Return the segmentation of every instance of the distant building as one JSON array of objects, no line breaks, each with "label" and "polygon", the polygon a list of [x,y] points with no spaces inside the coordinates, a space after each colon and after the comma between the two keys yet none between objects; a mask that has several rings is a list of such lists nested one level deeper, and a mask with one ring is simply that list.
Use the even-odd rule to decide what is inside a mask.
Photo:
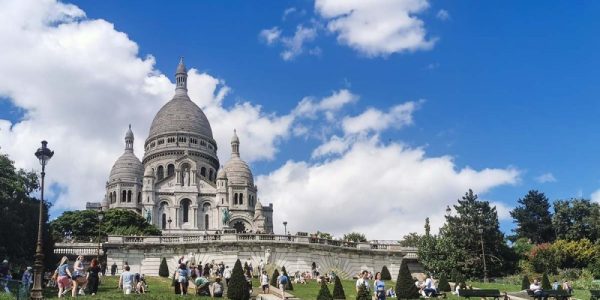
[{"label": "distant building", "polygon": [[102,209],[102,204],[98,202],[87,202],[86,205],[86,209],[88,210],[92,210],[101,211]]},{"label": "distant building", "polygon": [[106,194],[102,203],[89,203],[85,206],[90,209],[124,208],[136,211],[153,224],[167,233],[176,234],[220,231],[227,228],[234,229],[238,232],[258,232],[269,233],[273,232],[272,216],[273,212],[273,205],[263,206],[257,198],[258,189],[254,183],[252,173],[248,165],[240,156],[240,141],[235,131],[231,140],[231,159],[221,168],[217,154],[217,144],[213,137],[211,126],[203,111],[187,95],[187,71],[182,59],[176,70],[176,87],[174,97],[159,110],[152,122],[148,136],[145,142],[145,152],[142,162],[133,153],[134,135],[130,126],[125,135],[125,151],[113,165],[106,187]]}]

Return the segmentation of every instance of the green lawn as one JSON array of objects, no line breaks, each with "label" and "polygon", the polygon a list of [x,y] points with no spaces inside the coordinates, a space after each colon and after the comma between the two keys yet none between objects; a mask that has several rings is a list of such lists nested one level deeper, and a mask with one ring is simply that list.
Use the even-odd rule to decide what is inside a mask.
[{"label": "green lawn", "polygon": [[[469,281],[468,285],[472,285],[474,287],[482,289],[497,289],[503,292],[511,293],[526,299],[530,299],[529,298],[526,293],[521,293],[521,286],[519,285],[496,283],[471,282],[470,282]],[[583,299],[585,300],[590,299],[590,294],[589,290],[575,289],[573,293],[573,297],[577,299]]]}]

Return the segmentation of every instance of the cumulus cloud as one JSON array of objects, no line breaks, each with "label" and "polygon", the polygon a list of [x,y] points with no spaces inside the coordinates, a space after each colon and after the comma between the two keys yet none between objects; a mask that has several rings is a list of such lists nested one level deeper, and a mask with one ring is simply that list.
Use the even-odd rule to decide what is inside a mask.
[{"label": "cumulus cloud", "polygon": [[[298,25],[295,32],[293,36],[286,37],[282,37],[281,41],[284,46],[285,50],[281,54],[282,59],[286,61],[292,60],[296,57],[304,52],[305,50],[304,44],[307,42],[313,41],[317,35],[317,30],[313,27],[305,27],[301,25]],[[313,54],[319,55],[321,51]]]},{"label": "cumulus cloud", "polygon": [[467,167],[458,169],[450,156],[428,157],[422,149],[408,147],[398,143],[382,144],[375,135],[369,138],[361,138],[354,141],[343,155],[321,162],[289,161],[279,169],[257,178],[261,198],[273,202],[277,210],[274,216],[275,225],[286,219],[290,227],[312,232],[319,230],[333,233],[338,236],[351,231],[363,232],[371,239],[398,239],[410,232],[422,232],[424,218],[431,217],[432,227],[437,228],[442,224],[446,206],[455,203],[470,187],[480,195],[497,186],[517,183],[520,171],[513,169],[489,169],[477,170]]},{"label": "cumulus cloud", "polygon": [[441,19],[439,20],[445,21],[450,19],[450,15],[448,11],[444,9],[440,9],[436,14],[436,18]]},{"label": "cumulus cloud", "polygon": [[364,112],[357,116],[344,118],[342,122],[343,129],[346,134],[353,134],[371,131],[379,132],[380,131],[392,127],[399,129],[405,126],[413,123],[413,113],[419,106],[420,102],[414,102],[413,101],[393,106],[387,113],[374,108],[369,108]]},{"label": "cumulus cloud", "polygon": [[545,183],[556,182],[557,180],[553,174],[551,173],[545,173],[537,177],[535,177],[535,180],[540,183]]},{"label": "cumulus cloud", "polygon": [[326,20],[328,31],[337,34],[338,43],[347,45],[368,56],[384,56],[395,53],[406,52],[412,52],[420,50],[428,50],[434,47],[436,39],[428,38],[424,22],[416,16],[428,8],[429,4],[427,0],[381,0],[373,1],[351,0],[315,0],[315,11]]},{"label": "cumulus cloud", "polygon": [[[591,194],[591,195],[590,198],[591,196],[591,201],[600,204],[600,189],[599,189],[595,191]],[[581,198],[580,196],[579,198]]]},{"label": "cumulus cloud", "polygon": [[303,98],[294,110],[294,114],[300,116],[311,118],[315,118],[317,113],[322,112],[336,112],[346,105],[358,101],[359,96],[352,93],[347,89],[342,89],[338,91],[334,91],[332,95],[326,97],[315,103],[314,97],[307,97]]},{"label": "cumulus cloud", "polygon": [[[53,210],[82,208],[86,201],[100,201],[104,194],[104,185],[113,162],[122,154],[124,146],[123,138],[128,124],[134,125],[136,155],[141,158],[143,154],[143,143],[154,115],[174,94],[174,84],[169,80],[178,60],[173,58],[173,70],[168,70],[168,78],[155,68],[155,59],[151,56],[140,58],[137,44],[105,20],[86,18],[84,12],[76,6],[48,0],[44,1],[0,1],[0,42],[3,46],[0,58],[0,97],[6,98],[25,113],[23,119],[13,123],[7,120],[0,120],[0,144],[3,152],[7,152],[20,168],[39,169],[39,164],[32,154],[44,138],[56,153],[47,169],[49,183],[60,189]],[[229,158],[229,139],[235,126],[242,141],[242,156],[249,161],[272,159],[277,151],[277,139],[287,136],[291,117],[262,112],[262,108],[247,101],[228,106],[223,105],[223,99],[231,91],[222,80],[193,69],[189,73],[189,91],[194,101],[206,111],[219,146],[219,155],[222,161]]]}]

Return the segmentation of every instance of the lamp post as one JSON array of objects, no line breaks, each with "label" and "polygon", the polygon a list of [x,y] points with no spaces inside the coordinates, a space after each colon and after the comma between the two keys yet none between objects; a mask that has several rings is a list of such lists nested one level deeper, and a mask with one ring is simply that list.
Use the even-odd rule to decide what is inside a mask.
[{"label": "lamp post", "polygon": [[286,221],[283,222],[284,228],[284,235],[287,235],[287,226],[288,222]]},{"label": "lamp post", "polygon": [[452,211],[449,205],[447,205],[446,212],[446,216],[449,217],[451,216],[451,213]]},{"label": "lamp post", "polygon": [[478,229],[480,236],[481,248],[482,252],[484,277],[483,279],[487,284],[488,280],[487,271],[486,262],[484,245],[483,238],[483,233],[484,231],[482,226],[481,225]]},{"label": "lamp post", "polygon": [[98,214],[98,240],[97,259],[98,263],[100,260],[99,255],[100,257],[101,239],[101,223],[104,216],[104,212],[102,211],[101,210]]},{"label": "lamp post", "polygon": [[42,166],[41,179],[41,197],[39,209],[39,215],[38,232],[34,268],[35,266],[34,275],[34,282],[31,294],[31,299],[37,300],[39,299],[43,299],[42,289],[43,269],[43,262],[44,256],[42,250],[43,243],[42,234],[44,191],[45,170],[45,166],[52,157],[54,152],[47,148],[47,141],[41,141],[42,147],[35,152],[35,155],[39,160]]},{"label": "lamp post", "polygon": [[169,225],[169,234],[171,234],[171,224],[172,220],[170,216],[167,221]]}]

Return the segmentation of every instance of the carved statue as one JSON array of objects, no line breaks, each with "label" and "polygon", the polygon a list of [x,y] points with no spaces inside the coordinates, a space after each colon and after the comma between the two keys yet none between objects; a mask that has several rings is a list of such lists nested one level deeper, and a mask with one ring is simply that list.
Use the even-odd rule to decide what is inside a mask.
[{"label": "carved statue", "polygon": [[226,226],[228,225],[231,218],[231,214],[228,209],[229,208],[222,208],[222,221],[224,226]]},{"label": "carved statue", "polygon": [[271,249],[269,248],[268,247],[265,251],[265,264],[269,264],[270,263]]},{"label": "carved statue", "polygon": [[152,219],[152,213],[150,209],[146,209],[146,220],[149,224],[153,224],[151,223]]},{"label": "carved statue", "polygon": [[185,168],[187,169],[184,169],[183,174],[183,185],[188,186],[190,185],[189,178],[189,169]]}]

